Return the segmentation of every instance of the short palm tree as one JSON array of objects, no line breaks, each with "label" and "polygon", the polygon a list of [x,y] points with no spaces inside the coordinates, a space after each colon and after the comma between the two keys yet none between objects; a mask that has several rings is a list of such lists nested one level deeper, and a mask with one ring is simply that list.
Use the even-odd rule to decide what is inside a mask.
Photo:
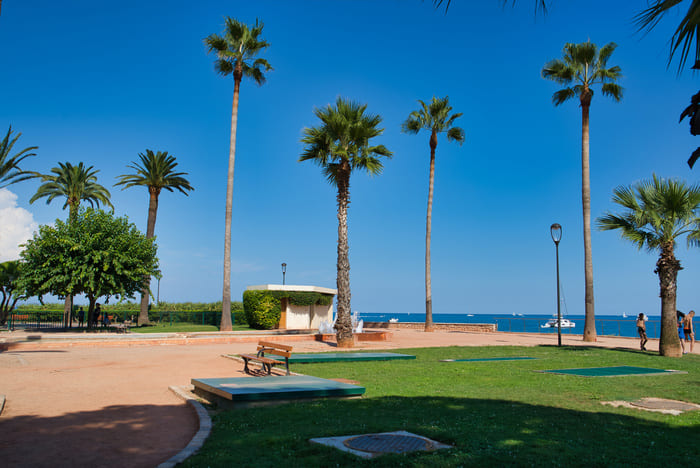
[{"label": "short palm tree", "polygon": [[700,238],[700,186],[696,185],[688,187],[681,181],[660,179],[654,175],[652,181],[643,181],[631,186],[620,186],[615,189],[612,201],[624,209],[621,214],[607,213],[598,219],[598,227],[602,230],[620,230],[622,238],[631,241],[640,249],[645,248],[651,252],[659,251],[659,257],[654,272],[659,276],[661,304],[661,317],[660,354],[666,356],[681,356],[681,348],[677,331],[676,310],[677,274],[682,269],[680,261],[675,257],[674,250],[677,240],[688,234],[688,243],[697,245]]},{"label": "short palm tree", "polygon": [[562,59],[555,59],[547,63],[542,70],[542,76],[566,87],[554,93],[552,100],[555,107],[573,98],[578,97],[582,112],[582,195],[584,238],[585,286],[585,321],[583,341],[596,341],[593,281],[593,267],[591,243],[590,212],[591,199],[589,165],[589,111],[593,94],[592,86],[600,84],[602,93],[618,101],[622,99],[623,88],[615,82],[622,76],[619,66],[608,67],[607,62],[616,47],[616,43],[610,43],[598,50],[596,45],[589,41],[578,44],[569,43],[564,46]]},{"label": "short palm tree", "polygon": [[12,139],[12,128],[10,126],[6,135],[0,143],[0,189],[10,185],[33,177],[33,173],[22,170],[19,165],[25,158],[37,155],[33,151],[39,148],[36,146],[28,147],[11,155],[14,146],[22,133],[17,133]]},{"label": "short palm tree", "polygon": [[[125,174],[118,177],[119,181],[115,185],[123,185],[122,190],[131,187],[138,186],[147,187],[149,194],[149,203],[147,223],[147,238],[153,238],[157,214],[159,198],[162,189],[172,192],[177,190],[187,196],[187,191],[194,190],[188,180],[184,178],[188,173],[174,171],[178,164],[175,157],[165,152],[159,152],[155,153],[148,148],[145,153],[139,153],[140,163],[134,162],[128,166],[136,172],[129,174]],[[149,277],[142,292],[140,312],[137,324],[141,325],[149,323],[148,314],[150,277]]]},{"label": "short palm tree", "polygon": [[222,314],[220,329],[224,331],[232,331],[231,310],[231,287],[230,283],[231,267],[231,233],[233,189],[238,105],[240,84],[244,76],[252,79],[259,85],[264,84],[266,80],[263,72],[273,69],[265,59],[255,57],[270,45],[260,37],[263,29],[263,23],[256,20],[255,25],[251,27],[232,18],[225,17],[225,29],[223,35],[213,34],[204,39],[209,54],[213,51],[216,55],[215,68],[217,72],[225,76],[232,74],[234,79],[234,89],[231,122],[225,223],[224,270]]},{"label": "short palm tree", "polygon": [[306,146],[298,161],[310,160],[320,166],[329,183],[337,187],[338,221],[337,275],[337,319],[335,324],[338,347],[353,347],[353,341],[350,302],[351,297],[349,273],[350,266],[349,259],[347,211],[350,200],[349,186],[351,173],[356,170],[366,171],[371,175],[380,175],[383,169],[381,157],[392,157],[392,152],[382,145],[370,146],[370,140],[382,134],[384,129],[378,128],[382,120],[381,116],[365,114],[367,105],[362,105],[339,97],[334,108],[329,104],[323,109],[316,108],[314,112],[322,124],[318,127],[304,128],[302,142]]},{"label": "short palm tree", "polygon": [[465,133],[462,128],[453,126],[456,119],[460,117],[463,113],[455,113],[450,115],[452,108],[449,104],[448,96],[442,99],[433,97],[429,105],[421,100],[417,101],[421,104],[421,109],[412,112],[402,125],[402,132],[416,134],[423,128],[430,132],[429,146],[430,150],[429,185],[426,224],[425,277],[426,307],[425,332],[434,332],[432,316],[431,269],[431,233],[435,162],[435,152],[438,142],[438,133],[445,133],[448,141],[456,141],[461,145],[465,139]]},{"label": "short palm tree", "polygon": [[[34,173],[34,177],[40,178],[42,182],[35,195],[30,200],[30,204],[41,198],[46,198],[47,205],[58,196],[67,198],[62,209],[69,208],[69,221],[71,222],[76,219],[81,201],[87,201],[92,207],[96,205],[99,209],[100,203],[114,209],[110,201],[110,194],[108,190],[97,182],[96,174],[100,171],[91,166],[87,167],[81,162],[76,166],[68,162],[64,163],[59,162],[57,167],[51,168],[51,174],[45,175]],[[64,307],[64,326],[67,327],[69,323],[72,299],[71,292],[67,291]]]}]

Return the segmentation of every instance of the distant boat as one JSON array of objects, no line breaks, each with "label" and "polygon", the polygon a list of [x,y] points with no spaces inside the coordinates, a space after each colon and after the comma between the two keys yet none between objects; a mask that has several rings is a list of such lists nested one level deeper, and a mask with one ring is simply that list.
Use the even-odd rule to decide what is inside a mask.
[{"label": "distant boat", "polygon": [[622,315],[623,318],[627,318],[628,317],[626,313],[623,312]]},{"label": "distant boat", "polygon": [[467,314],[468,317],[472,317],[475,315],[473,314]]},{"label": "distant boat", "polygon": [[399,319],[394,317],[389,319],[389,323],[398,323],[399,321]]},{"label": "distant boat", "polygon": [[[558,328],[558,320],[557,318],[553,318],[548,320],[545,324],[541,325],[541,328]],[[567,319],[563,318],[561,320],[561,328],[575,328],[575,323]]]}]

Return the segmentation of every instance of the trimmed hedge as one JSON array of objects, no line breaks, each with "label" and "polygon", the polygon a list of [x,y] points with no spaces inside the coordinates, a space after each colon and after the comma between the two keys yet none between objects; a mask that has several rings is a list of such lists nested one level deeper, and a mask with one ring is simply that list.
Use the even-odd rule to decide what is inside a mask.
[{"label": "trimmed hedge", "polygon": [[277,327],[281,317],[281,299],[286,298],[290,304],[299,306],[322,305],[328,306],[332,304],[333,296],[331,295],[314,292],[281,291],[259,290],[248,290],[243,292],[243,307],[247,324],[254,329],[268,330]]},{"label": "trimmed hedge", "polygon": [[[171,321],[201,324],[207,324],[219,326],[221,315],[222,301],[210,303],[170,303],[162,302],[157,305],[151,304],[149,310],[149,320],[154,322]],[[124,301],[113,304],[101,303],[102,311],[114,316],[119,322],[132,317],[136,319],[140,311],[140,303]],[[23,312],[53,312],[62,317],[64,303],[47,303],[43,305],[35,304],[23,304],[16,307],[15,314]],[[238,301],[231,301],[231,311],[234,324],[247,324],[242,303]],[[80,304],[76,303],[72,308],[75,315],[82,306],[87,314],[88,304]]]}]

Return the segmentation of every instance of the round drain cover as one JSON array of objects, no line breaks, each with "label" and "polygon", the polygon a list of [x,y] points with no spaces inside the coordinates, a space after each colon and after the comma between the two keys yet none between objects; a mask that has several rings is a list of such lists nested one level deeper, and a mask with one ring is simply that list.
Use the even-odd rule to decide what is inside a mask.
[{"label": "round drain cover", "polygon": [[664,409],[684,411],[698,410],[698,405],[675,400],[662,399],[656,398],[643,398],[640,400],[631,402],[632,405],[650,409]]},{"label": "round drain cover", "polygon": [[422,450],[428,450],[432,448],[432,443],[422,438],[414,436],[390,434],[370,434],[350,438],[344,441],[344,445],[349,448],[365,452],[380,453],[401,453]]}]

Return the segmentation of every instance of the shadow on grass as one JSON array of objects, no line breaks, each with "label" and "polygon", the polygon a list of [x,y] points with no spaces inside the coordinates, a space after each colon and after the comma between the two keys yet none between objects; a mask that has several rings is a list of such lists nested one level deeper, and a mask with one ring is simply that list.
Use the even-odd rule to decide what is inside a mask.
[{"label": "shadow on grass", "polygon": [[[291,404],[277,407],[221,412],[215,418],[213,432],[201,452],[186,462],[184,466],[285,466],[292,460],[294,466],[507,466],[618,466],[623,465],[654,466],[675,464],[684,465],[700,456],[698,445],[685,443],[689,437],[697,437],[697,420],[688,415],[647,418],[636,417],[635,410],[616,410],[601,406],[600,412],[587,412],[501,400],[433,397],[381,397],[358,400],[331,400]],[[309,438],[385,432],[404,430],[455,446],[450,450],[383,456],[370,462],[346,453],[308,443]]]},{"label": "shadow on grass", "polygon": [[192,409],[184,405],[173,406],[141,405],[116,405],[93,411],[83,411],[50,417],[29,415],[10,417],[6,415],[12,406],[12,401],[8,399],[1,421],[2,435],[0,439],[0,458],[2,466],[13,467],[153,467],[173,456],[188,444],[199,425]]}]

